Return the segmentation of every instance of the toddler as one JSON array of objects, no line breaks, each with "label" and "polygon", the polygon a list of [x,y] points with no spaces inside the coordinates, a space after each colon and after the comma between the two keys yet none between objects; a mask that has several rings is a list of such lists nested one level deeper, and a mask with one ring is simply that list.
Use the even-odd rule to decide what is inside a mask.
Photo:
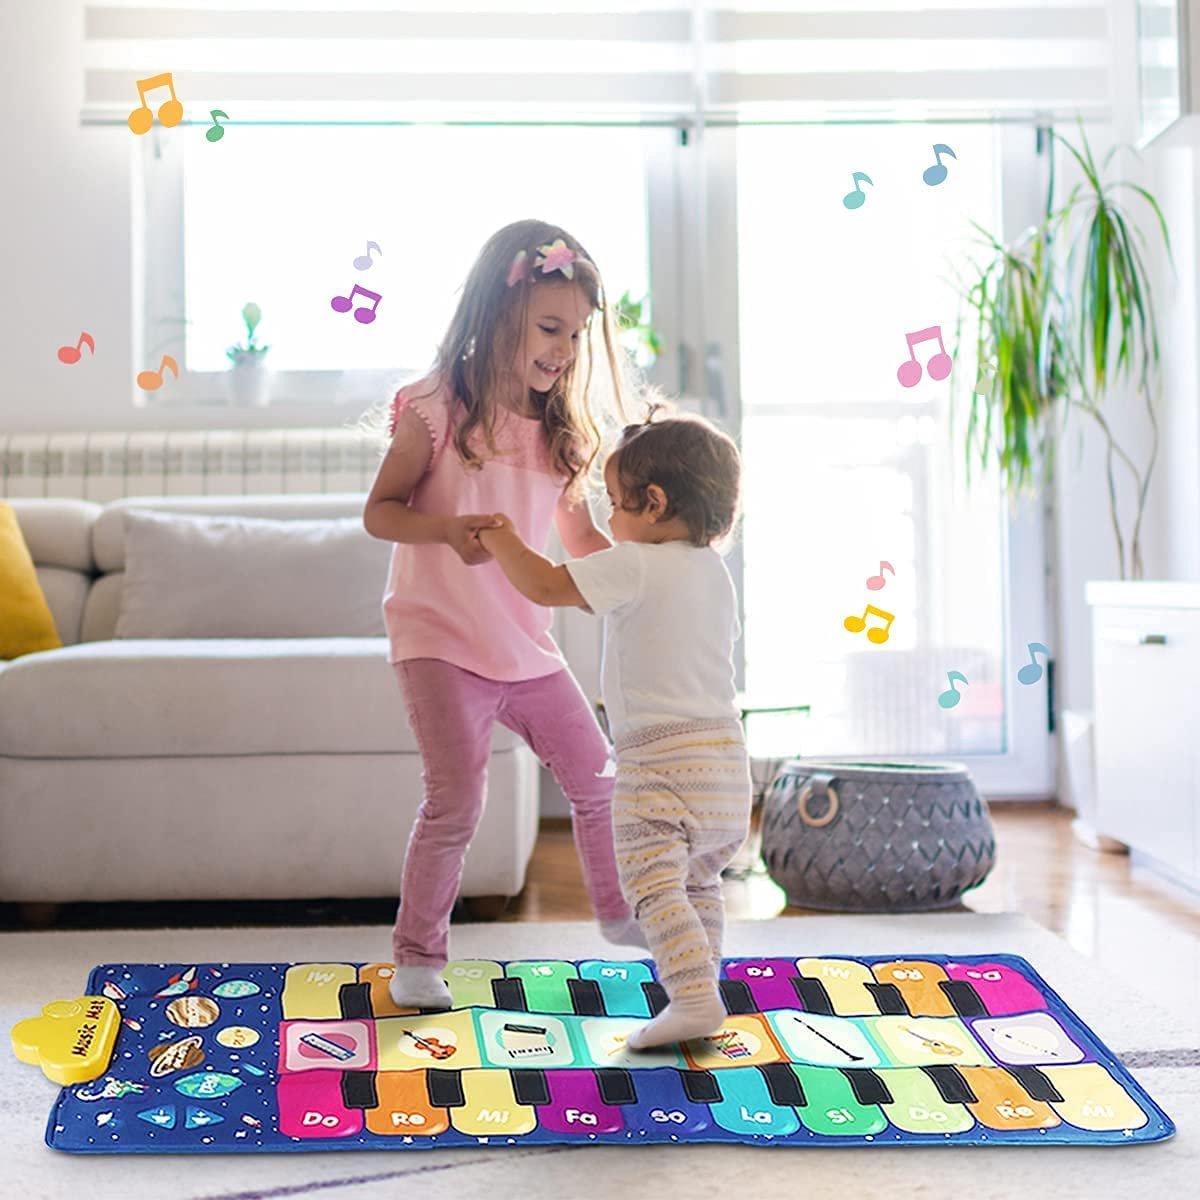
[{"label": "toddler", "polygon": [[525,544],[508,516],[497,514],[494,528],[480,528],[479,539],[520,593],[543,606],[577,606],[606,619],[602,687],[617,759],[613,820],[619,880],[647,939],[670,1002],[664,1011],[629,1037],[627,1045],[637,1050],[716,1033],[726,1016],[718,988],[724,920],[720,875],[747,837],[751,799],[749,764],[736,704],[732,650],[739,632],[734,585],[713,544],[732,530],[738,507],[741,462],[733,441],[703,419],[688,417],[655,418],[654,411],[644,425],[627,426],[604,471],[616,547],[556,566]]}]

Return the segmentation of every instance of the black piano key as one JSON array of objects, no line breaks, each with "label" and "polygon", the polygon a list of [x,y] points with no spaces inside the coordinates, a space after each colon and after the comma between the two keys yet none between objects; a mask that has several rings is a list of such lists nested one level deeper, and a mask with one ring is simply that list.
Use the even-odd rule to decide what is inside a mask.
[{"label": "black piano key", "polygon": [[836,1015],[832,1002],[823,984],[817,979],[799,977],[791,980],[794,988],[801,1002],[801,1007],[808,1012],[821,1015]]},{"label": "black piano key", "polygon": [[862,1104],[878,1105],[894,1103],[893,1098],[882,1076],[868,1068],[839,1068],[850,1084],[857,1101]]},{"label": "black piano key", "polygon": [[946,1064],[924,1066],[920,1068],[932,1079],[942,1099],[948,1103],[967,1104],[977,1102],[978,1098],[973,1091],[965,1078],[954,1065]]},{"label": "black piano key", "polygon": [[379,1102],[374,1071],[343,1071],[341,1079],[341,1090],[343,1103],[346,1108],[368,1110],[378,1107]]},{"label": "black piano key", "polygon": [[719,984],[720,994],[728,1014],[736,1015],[757,1014],[759,1010],[752,993],[745,981],[730,979],[720,979]]},{"label": "black piano key", "polygon": [[1008,1066],[1004,1068],[1015,1078],[1033,1099],[1044,1102],[1063,1102],[1064,1098],[1045,1074],[1035,1066]]},{"label": "black piano key", "polygon": [[902,994],[895,984],[868,983],[863,985],[871,992],[882,1015],[898,1015],[902,1016],[911,1015]]},{"label": "black piano key", "polygon": [[491,986],[496,1007],[502,1009],[525,1012],[529,1011],[522,979],[509,977],[502,977],[491,980]]},{"label": "black piano key", "polygon": [[632,1071],[622,1068],[599,1068],[594,1071],[598,1084],[602,1100],[608,1105],[624,1105],[636,1103],[637,1099]]},{"label": "black piano key", "polygon": [[551,1098],[545,1071],[538,1069],[510,1069],[510,1075],[515,1099],[518,1104],[534,1106],[548,1104]]},{"label": "black piano key", "polygon": [[656,1016],[666,1008],[669,1001],[665,990],[659,982],[646,982],[641,984],[642,989],[646,997],[651,1016]]},{"label": "black piano key", "polygon": [[567,985],[575,1014],[581,1016],[603,1016],[607,1015],[601,990],[597,981],[592,979],[568,978]]},{"label": "black piano key", "polygon": [[723,1098],[714,1072],[688,1070],[678,1072],[686,1097],[691,1103],[702,1104],[710,1104],[719,1103]]},{"label": "black piano key", "polygon": [[340,988],[338,996],[340,1009],[343,1019],[372,1019],[374,1015],[370,998],[370,984],[364,983],[343,984]]},{"label": "black piano key", "polygon": [[435,1068],[426,1070],[426,1086],[430,1104],[435,1107],[447,1108],[463,1106],[466,1102],[462,1084],[461,1071]]},{"label": "black piano key", "polygon": [[800,1079],[787,1063],[761,1064],[758,1069],[764,1078],[773,1103],[780,1106],[805,1107],[807,1102]]},{"label": "black piano key", "polygon": [[939,981],[939,985],[947,997],[960,1018],[973,1018],[987,1015],[987,1009],[972,984],[966,981]]}]

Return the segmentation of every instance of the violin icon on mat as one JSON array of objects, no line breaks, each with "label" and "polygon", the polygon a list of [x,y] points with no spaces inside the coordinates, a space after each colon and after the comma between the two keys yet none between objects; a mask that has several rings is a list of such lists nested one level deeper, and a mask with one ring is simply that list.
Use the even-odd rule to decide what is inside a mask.
[{"label": "violin icon on mat", "polygon": [[408,1029],[403,1029],[402,1033],[414,1040],[419,1047],[429,1053],[433,1059],[444,1060],[452,1056],[456,1051],[458,1047],[443,1043],[434,1037],[423,1037]]}]

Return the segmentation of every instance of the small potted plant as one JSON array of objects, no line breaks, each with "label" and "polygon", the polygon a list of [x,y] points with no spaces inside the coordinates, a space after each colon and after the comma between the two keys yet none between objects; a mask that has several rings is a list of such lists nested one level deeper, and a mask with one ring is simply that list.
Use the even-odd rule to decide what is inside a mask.
[{"label": "small potted plant", "polygon": [[265,364],[265,356],[270,347],[256,343],[255,334],[262,317],[261,309],[255,302],[247,302],[240,312],[247,331],[246,341],[227,348],[226,353],[233,366],[229,376],[232,401],[239,406],[265,406],[269,402],[270,374]]}]

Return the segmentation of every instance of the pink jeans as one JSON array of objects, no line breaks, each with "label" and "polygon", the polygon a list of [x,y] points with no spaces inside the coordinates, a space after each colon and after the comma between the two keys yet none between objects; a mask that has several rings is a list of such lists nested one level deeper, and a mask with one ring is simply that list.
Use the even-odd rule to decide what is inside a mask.
[{"label": "pink jeans", "polygon": [[622,921],[633,914],[621,891],[616,865],[611,808],[614,779],[606,773],[610,748],[578,683],[567,670],[526,681],[503,682],[487,679],[439,659],[410,659],[393,664],[423,760],[424,797],[410,835],[403,870],[399,910],[393,933],[394,963],[445,967],[448,955],[449,916],[458,891],[464,858],[482,814],[492,726],[496,720],[523,737],[554,775],[571,805],[574,835],[586,887],[598,919]]}]

